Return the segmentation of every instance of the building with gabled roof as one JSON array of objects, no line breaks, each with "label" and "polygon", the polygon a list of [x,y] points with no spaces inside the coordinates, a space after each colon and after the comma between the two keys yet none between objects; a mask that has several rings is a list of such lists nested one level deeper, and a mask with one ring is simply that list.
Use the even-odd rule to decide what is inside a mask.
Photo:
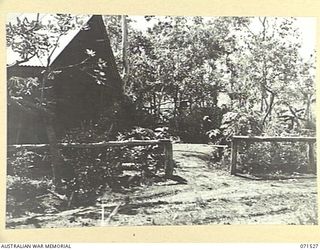
[{"label": "building with gabled roof", "polygon": [[[59,41],[56,48],[47,54],[32,58],[26,62],[19,64],[14,63],[19,60],[19,56],[8,48],[7,51],[7,76],[8,82],[13,77],[37,77],[40,83],[46,68],[56,72],[46,86],[40,86],[45,91],[45,95],[54,101],[55,127],[58,134],[62,136],[66,130],[79,126],[80,122],[91,121],[95,122],[100,116],[103,110],[114,102],[121,94],[122,82],[116,67],[108,36],[106,30],[102,17],[98,15],[91,16],[81,16],[83,25],[67,32]],[[8,144],[21,143],[34,143],[47,142],[45,130],[40,117],[30,114],[25,113],[25,111],[13,106],[8,105]],[[41,22],[46,22],[50,21],[50,15],[41,15]],[[98,62],[104,62],[105,67],[97,71]],[[19,18],[27,18],[24,16],[29,14],[22,14]],[[51,53],[50,61],[48,64],[48,57]],[[81,63],[86,60],[85,64]]]}]

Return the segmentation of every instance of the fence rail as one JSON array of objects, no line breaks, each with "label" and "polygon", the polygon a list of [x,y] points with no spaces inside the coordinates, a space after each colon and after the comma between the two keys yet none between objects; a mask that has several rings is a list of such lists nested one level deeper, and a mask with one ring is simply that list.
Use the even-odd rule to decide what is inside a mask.
[{"label": "fence rail", "polygon": [[272,137],[254,136],[233,136],[232,139],[234,141],[243,140],[257,142],[261,141],[262,143],[263,141],[270,142],[310,142],[316,143],[316,138],[314,137]]},{"label": "fence rail", "polygon": [[237,162],[237,156],[238,144],[240,141],[259,142],[304,142],[308,143],[308,153],[309,163],[307,169],[308,172],[316,172],[316,164],[314,154],[314,144],[316,141],[316,137],[272,137],[250,136],[234,136],[232,137],[231,148],[231,168],[230,170],[232,175],[236,174],[237,170],[236,166]]},{"label": "fence rail", "polygon": [[[164,165],[165,169],[165,174],[168,176],[172,175],[174,166],[173,157],[173,153],[172,144],[170,140],[161,139],[163,140],[137,140],[117,141],[113,141],[93,143],[59,143],[56,145],[60,148],[77,148],[82,149],[115,147],[130,146],[134,147],[135,146],[163,145],[164,149],[165,161]],[[15,151],[21,149],[30,149],[28,150],[37,149],[44,149],[49,147],[49,144],[17,144],[15,145],[8,145],[7,149],[9,153],[10,152]]]}]

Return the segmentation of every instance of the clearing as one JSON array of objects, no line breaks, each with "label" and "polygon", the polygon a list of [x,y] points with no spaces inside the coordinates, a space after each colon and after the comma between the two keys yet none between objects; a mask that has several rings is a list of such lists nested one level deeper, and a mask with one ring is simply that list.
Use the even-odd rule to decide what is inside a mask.
[{"label": "clearing", "polygon": [[[39,214],[31,213],[26,216],[18,218],[7,218],[7,228],[57,227],[103,226],[172,225],[230,224],[317,224],[317,183],[315,179],[259,180],[252,180],[230,175],[224,168],[210,162],[213,150],[212,146],[201,144],[173,144],[174,158],[177,163],[175,170],[176,174],[188,180],[188,184],[184,185],[171,181],[151,184],[131,189],[127,194],[106,192],[103,198],[93,206],[74,209],[60,212],[56,211]],[[102,207],[101,201],[104,205],[105,215],[104,223],[101,220]]]}]

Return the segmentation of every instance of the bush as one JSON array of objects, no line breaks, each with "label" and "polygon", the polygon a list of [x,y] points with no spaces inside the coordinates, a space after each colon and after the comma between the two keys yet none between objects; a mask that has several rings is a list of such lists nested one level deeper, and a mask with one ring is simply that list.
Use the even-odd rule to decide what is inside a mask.
[{"label": "bush", "polygon": [[[243,142],[238,145],[239,153],[238,163],[240,171],[248,173],[259,174],[280,174],[284,173],[288,174],[292,174],[296,172],[301,173],[305,172],[308,164],[307,143],[288,143],[284,142],[280,143],[256,143]],[[240,110],[236,112],[228,112],[224,114],[220,128],[211,130],[207,133],[213,143],[218,144],[229,144],[233,135],[253,136],[262,136],[267,134],[270,136],[293,136],[285,128],[287,127],[277,120],[269,121],[266,127],[261,125],[261,114],[258,112],[248,112],[245,110]],[[295,130],[295,136],[308,136],[312,135],[309,130]],[[229,150],[224,153],[230,155]]]},{"label": "bush", "polygon": [[52,184],[48,179],[44,178],[37,180],[31,180],[30,178],[24,177],[10,176],[10,174],[7,178],[7,195],[6,199],[7,201],[6,206],[6,210],[7,214],[10,214],[14,216],[20,216],[28,212],[42,212],[42,206],[36,198],[47,193],[47,189],[49,189]]},{"label": "bush", "polygon": [[208,107],[204,108],[195,108],[190,112],[182,112],[175,117],[170,119],[169,124],[169,129],[170,133],[181,138],[182,141],[188,143],[207,143],[211,140],[208,136],[208,131],[219,128],[221,123],[222,113],[223,113],[221,109],[217,107]]},{"label": "bush", "polygon": [[286,142],[279,143],[273,142],[271,143],[267,142],[265,143],[254,143],[245,145],[244,143],[239,146],[239,155],[240,171],[244,172],[248,172],[254,174],[288,174],[301,173],[305,172],[308,163],[307,144],[305,143],[284,143]]},{"label": "bush", "polygon": [[[123,153],[123,160],[134,162],[136,163],[135,170],[138,171],[145,171],[154,174],[164,174],[163,168],[164,162],[163,147],[159,145],[148,145],[150,146],[130,147],[122,147]],[[117,139],[120,141],[127,140],[149,140],[168,139],[169,137],[168,128],[165,127],[156,129],[155,132],[149,129],[142,128],[140,127],[136,127],[130,131],[120,134]]]},{"label": "bush", "polygon": [[[163,147],[159,145],[150,145],[146,146],[129,146],[102,148],[85,148],[81,149],[75,148],[63,148],[62,155],[64,159],[64,168],[72,168],[74,173],[74,178],[68,179],[63,179],[55,189],[61,194],[71,195],[72,191],[76,194],[78,202],[85,201],[89,203],[104,191],[106,185],[110,187],[115,191],[120,191],[124,188],[140,184],[150,179],[164,175],[164,160]],[[38,149],[33,151],[22,149],[8,155],[8,175],[24,178],[41,178],[45,176],[52,178],[51,160],[48,152],[42,149]],[[117,140],[147,140],[164,139],[169,137],[167,127],[159,128],[154,132],[153,130],[137,127],[129,131],[119,134]],[[91,140],[92,136],[87,139],[87,135],[92,135],[89,130],[84,133],[64,138],[66,143],[68,138],[72,138],[70,142],[77,142],[76,138],[81,142],[87,142]]]},{"label": "bush", "polygon": [[234,135],[242,135],[246,136],[249,135],[253,136],[253,135],[257,136],[262,134],[263,129],[260,123],[259,122],[260,118],[260,114],[256,112],[252,112],[248,113],[243,111],[238,111],[240,112],[229,112],[224,115],[222,120],[222,124],[220,128],[222,132],[223,135],[227,138],[229,138]]},{"label": "bush", "polygon": [[15,152],[8,152],[7,169],[7,174],[13,176],[27,177],[31,177],[35,178],[44,176],[51,177],[52,175],[51,162],[51,158],[46,150],[39,149],[32,151],[26,149],[22,149]]},{"label": "bush", "polygon": [[[158,175],[164,175],[164,161],[163,148],[158,145],[150,145],[148,146],[128,146],[88,149],[79,149],[69,148],[64,150],[63,154],[66,160],[67,164],[73,166],[76,177],[70,185],[74,187],[78,196],[90,200],[103,192],[106,184],[115,191],[119,191],[124,188],[134,185],[139,185],[147,179],[153,178]],[[119,134],[117,138],[119,141],[130,140],[151,140],[167,138],[167,128],[160,128],[155,132],[149,129],[137,127],[130,131]]]}]

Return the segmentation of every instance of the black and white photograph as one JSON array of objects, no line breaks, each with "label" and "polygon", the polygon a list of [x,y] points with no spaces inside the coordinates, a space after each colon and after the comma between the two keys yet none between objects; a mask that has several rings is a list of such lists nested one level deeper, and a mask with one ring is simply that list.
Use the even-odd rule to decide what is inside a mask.
[{"label": "black and white photograph", "polygon": [[83,15],[51,13],[9,13],[6,18],[7,149],[5,229],[92,227],[209,225],[318,225],[316,137],[316,17],[248,16],[168,16],[146,15]]}]

